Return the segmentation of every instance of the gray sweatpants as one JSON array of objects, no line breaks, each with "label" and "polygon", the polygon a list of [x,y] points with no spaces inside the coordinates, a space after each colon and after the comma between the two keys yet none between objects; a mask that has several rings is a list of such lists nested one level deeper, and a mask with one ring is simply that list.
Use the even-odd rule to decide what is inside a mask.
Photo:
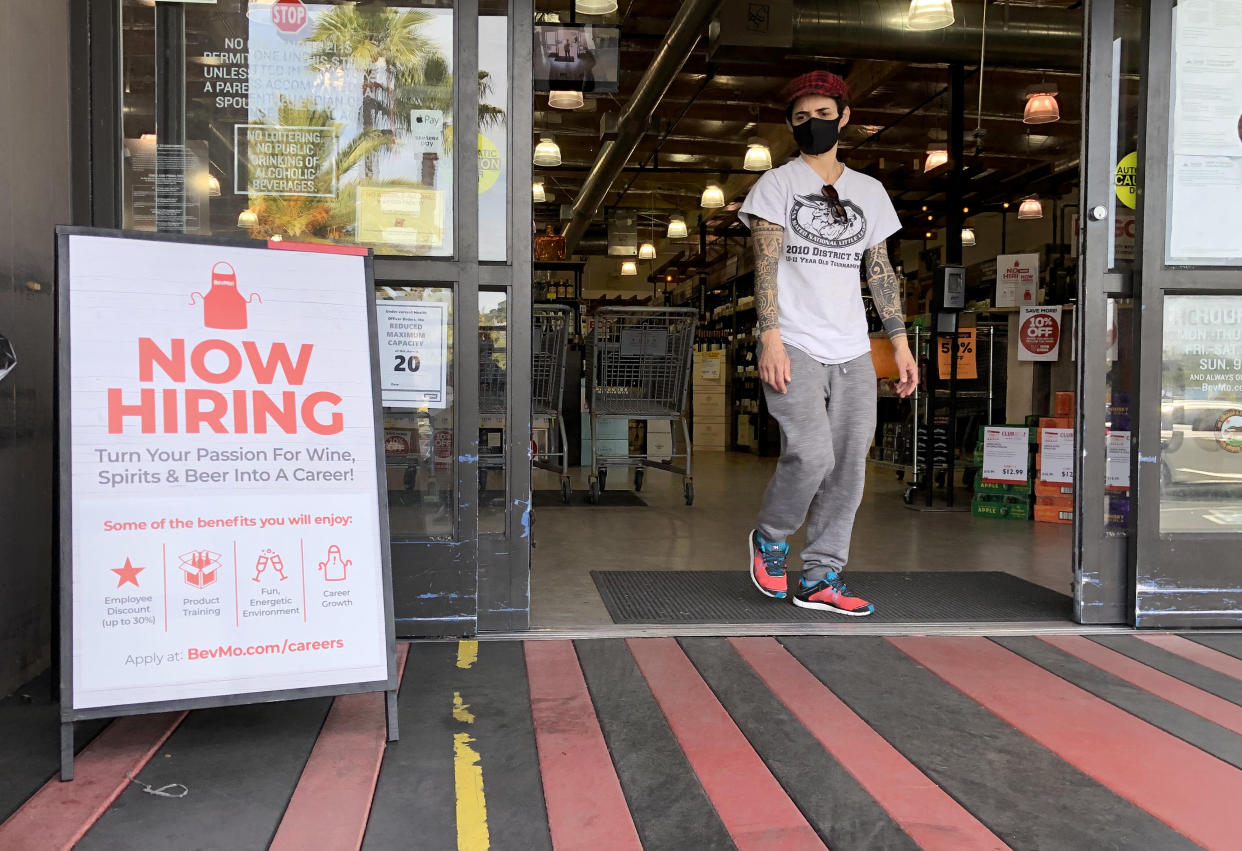
[{"label": "gray sweatpants", "polygon": [[847,564],[855,515],[863,495],[866,457],[874,436],[877,413],[877,378],[870,354],[841,365],[824,365],[801,351],[787,346],[793,379],[784,395],[764,385],[768,408],[782,428],[783,450],[775,473],[766,491],[756,528],[768,541],[783,542],[807,522],[807,546],[802,555],[804,575],[809,581],[819,581],[830,571],[839,571]]}]

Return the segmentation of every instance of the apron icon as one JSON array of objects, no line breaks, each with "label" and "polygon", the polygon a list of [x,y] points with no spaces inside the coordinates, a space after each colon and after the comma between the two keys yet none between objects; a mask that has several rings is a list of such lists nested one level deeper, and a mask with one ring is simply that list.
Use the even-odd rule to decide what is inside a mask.
[{"label": "apron icon", "polygon": [[330,545],[327,560],[318,563],[318,569],[324,572],[324,580],[329,581],[344,581],[347,577],[347,568],[352,565],[352,560],[344,560],[340,547],[336,545]]},{"label": "apron icon", "polygon": [[221,261],[214,264],[211,273],[211,287],[205,296],[198,292],[192,293],[190,305],[195,305],[198,298],[203,299],[204,313],[204,324],[207,328],[227,330],[241,330],[247,328],[247,303],[257,300],[262,303],[260,296],[253,292],[248,299],[241,294],[237,287],[237,280],[235,271],[229,263]]}]

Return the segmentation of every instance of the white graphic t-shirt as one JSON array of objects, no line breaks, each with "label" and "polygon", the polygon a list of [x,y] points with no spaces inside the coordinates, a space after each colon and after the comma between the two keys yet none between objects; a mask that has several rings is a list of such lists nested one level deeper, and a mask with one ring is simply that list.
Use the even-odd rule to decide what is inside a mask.
[{"label": "white graphic t-shirt", "polygon": [[827,364],[845,363],[870,352],[870,344],[861,289],[861,267],[864,251],[882,243],[902,227],[889,197],[880,181],[846,167],[834,185],[848,217],[843,221],[836,220],[822,191],[824,181],[800,156],[784,166],[768,171],[757,181],[738,214],[747,227],[754,216],[784,227],[783,248],[778,267],[778,309],[782,341]]}]

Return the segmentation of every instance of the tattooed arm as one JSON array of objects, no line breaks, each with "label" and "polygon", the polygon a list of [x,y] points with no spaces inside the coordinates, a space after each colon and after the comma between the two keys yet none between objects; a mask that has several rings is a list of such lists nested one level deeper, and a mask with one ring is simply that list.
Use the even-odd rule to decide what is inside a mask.
[{"label": "tattooed arm", "polygon": [[755,298],[757,313],[757,331],[761,344],[759,368],[761,379],[778,392],[784,393],[791,378],[791,366],[780,335],[777,282],[779,260],[783,247],[783,227],[755,216],[752,220],[752,234],[755,259]]},{"label": "tattooed arm", "polygon": [[917,364],[910,350],[907,339],[898,278],[889,258],[886,245],[882,243],[866,251],[864,257],[869,287],[878,314],[883,323],[884,329],[893,343],[895,357],[899,373],[898,394],[904,397],[912,393],[917,383]]}]

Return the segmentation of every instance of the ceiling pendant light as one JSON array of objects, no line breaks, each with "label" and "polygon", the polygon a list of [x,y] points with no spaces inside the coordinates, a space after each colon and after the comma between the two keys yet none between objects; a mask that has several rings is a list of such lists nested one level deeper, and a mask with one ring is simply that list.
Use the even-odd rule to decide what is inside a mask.
[{"label": "ceiling pendant light", "polygon": [[722,189],[717,184],[709,184],[702,193],[701,204],[702,208],[713,209],[723,207],[725,203]]},{"label": "ceiling pendant light", "polygon": [[927,153],[923,168],[924,173],[928,173],[947,164],[948,162],[948,153],[946,149],[936,148],[930,148]]},{"label": "ceiling pendant light", "polygon": [[770,170],[773,166],[770,148],[762,139],[754,138],[749,140],[743,168],[748,171],[763,171]]},{"label": "ceiling pendant light", "polygon": [[534,150],[533,164],[540,167],[556,167],[562,164],[561,152],[558,146],[551,137],[544,136]]},{"label": "ceiling pendant light", "polygon": [[547,201],[547,197],[544,185],[542,181],[535,181],[532,188],[533,194],[533,203],[544,203]]},{"label": "ceiling pendant light", "polygon": [[657,255],[655,246],[651,242],[646,242],[641,245],[638,252],[638,258],[641,260],[651,260],[655,259]]},{"label": "ceiling pendant light", "polygon": [[1024,112],[1023,123],[1030,125],[1044,124],[1055,122],[1060,119],[1059,105],[1056,99],[1056,91],[1042,85],[1038,90],[1028,92],[1026,96],[1027,100]]},{"label": "ceiling pendant light", "polygon": [[253,210],[248,208],[240,213],[237,224],[238,228],[245,229],[251,229],[257,227],[258,223],[258,219],[257,215]]},{"label": "ceiling pendant light", "polygon": [[636,262],[632,260],[622,261],[620,275],[623,276],[637,276],[638,272]]},{"label": "ceiling pendant light", "polygon": [[976,245],[976,237],[974,229],[970,227],[963,227],[961,234],[963,247],[972,247]]},{"label": "ceiling pendant light", "polygon": [[579,0],[575,5],[577,13],[592,16],[602,16],[615,13],[618,9],[618,5],[617,0]]},{"label": "ceiling pendant light", "polygon": [[584,97],[581,91],[557,90],[552,90],[549,94],[548,101],[549,107],[557,109],[568,110],[576,110],[584,107]]},{"label": "ceiling pendant light", "polygon": [[950,27],[955,21],[953,6],[951,0],[911,0],[907,17],[907,29],[917,31],[929,31]]},{"label": "ceiling pendant light", "polygon": [[688,234],[687,226],[683,215],[676,213],[671,215],[667,232],[667,238],[672,239],[682,239],[687,238]]},{"label": "ceiling pendant light", "polygon": [[1035,220],[1043,218],[1043,211],[1042,204],[1039,199],[1035,197],[1024,199],[1020,204],[1017,216],[1019,220]]},{"label": "ceiling pendant light", "polygon": [[209,175],[207,180],[208,196],[211,197],[221,197],[221,186],[219,180],[213,175]]}]

